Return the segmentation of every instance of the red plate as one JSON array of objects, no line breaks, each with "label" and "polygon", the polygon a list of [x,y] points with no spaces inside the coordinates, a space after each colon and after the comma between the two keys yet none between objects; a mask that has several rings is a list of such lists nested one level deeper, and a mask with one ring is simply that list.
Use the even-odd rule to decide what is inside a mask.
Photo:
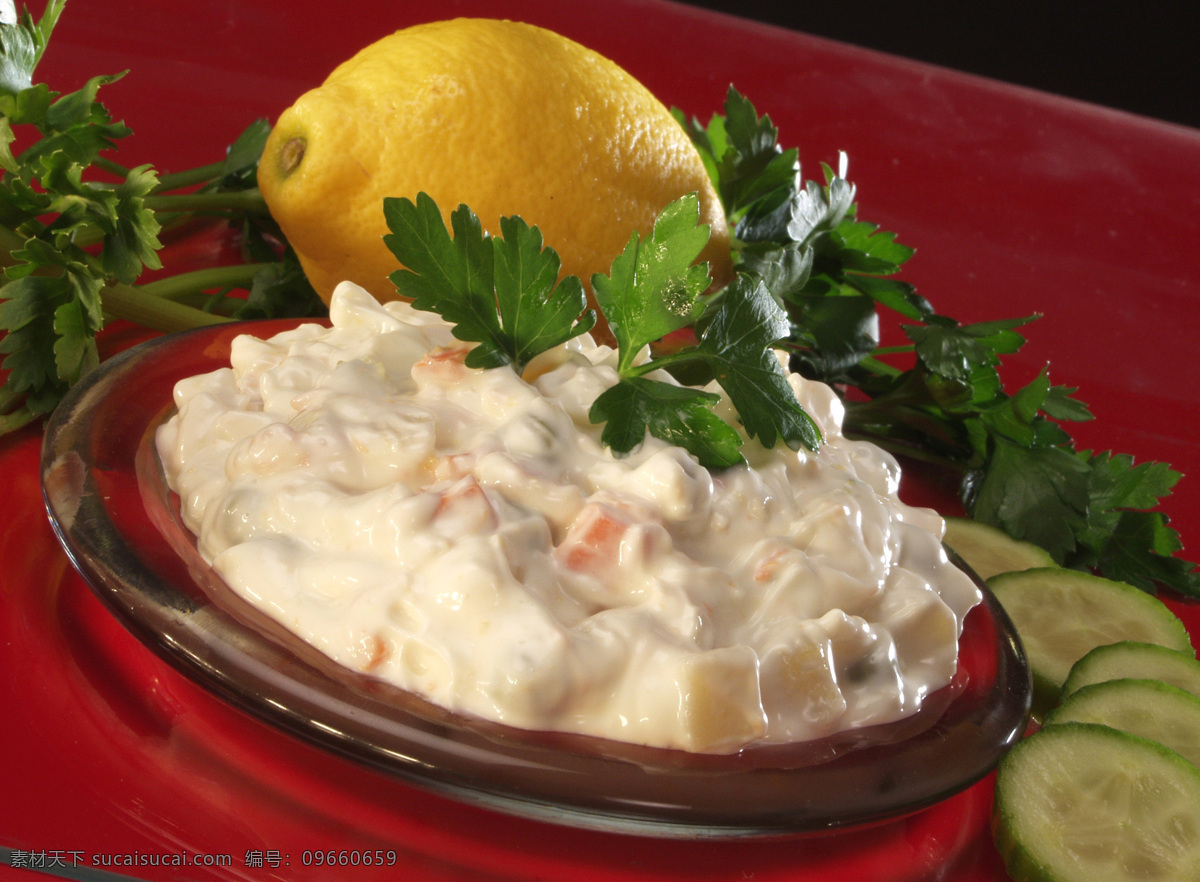
[{"label": "red plate", "polygon": [[[971,321],[1043,312],[1007,373],[1015,383],[1050,362],[1055,383],[1078,386],[1098,418],[1075,432],[1082,444],[1170,462],[1188,474],[1167,506],[1187,542],[1200,532],[1200,400],[1191,339],[1200,322],[1200,211],[1200,134],[664,2],[619,0],[603,3],[365,0],[347,11],[309,0],[198,4],[167,0],[91,0],[68,5],[39,73],[61,92],[80,87],[92,74],[132,71],[101,94],[109,108],[139,133],[120,147],[122,161],[170,170],[212,161],[250,120],[276,114],[355,49],[407,23],[461,14],[504,16],[546,25],[612,56],[669,103],[704,118],[717,109],[731,81],[774,118],[786,144],[799,146],[808,172],[846,150],[865,217],[896,231],[919,251],[905,275],[944,312]],[[48,863],[81,861],[152,879],[391,878],[880,880],[950,879],[995,882],[1006,878],[989,838],[990,779],[913,816],[869,830],[798,841],[672,842],[555,827],[424,794],[274,730],[211,696],[135,641],[74,575],[43,514],[38,481],[39,435],[34,429],[0,441],[0,469],[8,510],[0,529],[0,641],[3,773],[0,844]],[[151,866],[184,853],[224,868]],[[378,851],[396,856],[388,874],[361,866]],[[203,242],[185,260],[222,260],[224,251]],[[948,501],[936,488],[908,485],[912,499]],[[1195,605],[1174,604],[1194,633],[1200,626]],[[328,858],[359,866],[329,873]]]}]

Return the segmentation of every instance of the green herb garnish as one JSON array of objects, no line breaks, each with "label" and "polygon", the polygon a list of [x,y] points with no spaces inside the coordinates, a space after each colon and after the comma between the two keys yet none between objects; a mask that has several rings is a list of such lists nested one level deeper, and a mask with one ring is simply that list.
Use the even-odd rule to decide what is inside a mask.
[{"label": "green herb garnish", "polygon": [[[269,127],[263,121],[250,126],[220,163],[160,178],[148,164],[128,169],[102,156],[131,132],[123,123],[114,121],[97,97],[100,88],[121,79],[125,74],[96,76],[78,91],[63,96],[32,80],[66,0],[50,0],[38,23],[25,11],[15,24],[0,24],[0,266],[4,274],[0,292],[0,352],[7,375],[0,391],[0,434],[12,431],[51,411],[71,385],[99,362],[95,336],[110,319],[123,318],[159,330],[176,330],[235,318],[319,312],[320,304],[289,251],[277,244],[282,241],[254,185],[254,169]],[[158,278],[147,284],[136,284],[144,270],[160,270],[160,234],[197,216],[223,216],[243,230],[247,263]],[[234,287],[250,290],[248,298],[227,298],[223,294]]]},{"label": "green herb garnish", "polygon": [[553,250],[543,248],[541,233],[518,218],[501,219],[502,237],[486,236],[477,217],[464,205],[451,214],[452,237],[437,206],[424,192],[414,201],[404,198],[385,198],[384,214],[391,233],[383,239],[404,266],[389,277],[399,293],[412,301],[415,308],[437,313],[454,325],[453,333],[461,340],[479,343],[465,358],[468,367],[486,368],[510,365],[520,373],[534,356],[592,329],[596,316],[587,308],[582,283],[572,275],[558,283],[560,260]]},{"label": "green herb garnish", "polygon": [[[645,378],[652,370],[673,369],[716,381],[729,397],[747,434],[769,448],[780,438],[791,447],[817,447],[820,431],[797,402],[771,346],[788,334],[787,316],[762,285],[744,277],[737,278],[716,301],[704,304],[700,297],[711,282],[706,265],[694,263],[707,242],[707,228],[699,223],[699,200],[693,195],[678,200],[661,213],[650,236],[643,241],[635,234],[613,264],[609,276],[597,275],[592,281],[598,303],[618,342],[620,383],[598,396],[591,412],[592,421],[607,423],[601,439],[619,454],[639,444],[646,431],[694,453],[703,465],[726,466],[742,461],[739,433],[714,418],[709,408],[720,399],[716,394]],[[648,345],[692,323],[702,327],[697,344],[639,364],[634,360]]]},{"label": "green herb garnish", "polygon": [[[1161,584],[1190,596],[1200,596],[1200,574],[1192,563],[1174,556],[1183,546],[1159,506],[1181,475],[1160,463],[1135,464],[1132,457],[1076,450],[1065,424],[1092,418],[1073,388],[1051,385],[1046,370],[1022,389],[1006,391],[999,373],[1001,357],[1017,351],[1026,341],[1017,330],[1039,316],[966,324],[938,313],[906,283],[892,277],[913,253],[890,234],[858,219],[843,160],[836,175],[824,168],[824,183],[802,182],[796,152],[779,147],[775,127],[732,88],[721,115],[705,126],[679,117],[706,159],[735,230],[734,252],[739,270],[761,280],[787,312],[792,325],[787,344],[794,370],[831,384],[847,397],[845,431],[903,455],[940,464],[959,473],[962,503],[970,516],[1044,548],[1063,566],[1093,570],[1152,592]],[[909,344],[881,349],[881,323],[889,319],[897,323]]]}]

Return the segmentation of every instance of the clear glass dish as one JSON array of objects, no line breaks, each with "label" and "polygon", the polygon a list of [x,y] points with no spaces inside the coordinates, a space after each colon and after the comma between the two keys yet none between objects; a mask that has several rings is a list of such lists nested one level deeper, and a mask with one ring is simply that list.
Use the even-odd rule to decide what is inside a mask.
[{"label": "clear glass dish", "polygon": [[114,615],[143,643],[195,681],[263,721],[310,742],[441,794],[517,815],[577,826],[662,837],[703,838],[815,833],[876,823],[917,811],[962,790],[988,774],[1004,751],[1023,734],[1029,717],[1029,674],[1011,623],[988,592],[966,619],[956,677],[909,719],[803,744],[748,749],[734,756],[699,755],[567,734],[526,731],[456,715],[388,684],[339,666],[233,594],[199,556],[161,473],[152,444],[155,430],[173,411],[172,388],[179,379],[227,365],[230,341],[241,332],[267,337],[295,324],[294,320],[210,327],[154,339],[108,361],[71,392],[47,425],[41,461],[43,493],[51,522],[71,561]]}]

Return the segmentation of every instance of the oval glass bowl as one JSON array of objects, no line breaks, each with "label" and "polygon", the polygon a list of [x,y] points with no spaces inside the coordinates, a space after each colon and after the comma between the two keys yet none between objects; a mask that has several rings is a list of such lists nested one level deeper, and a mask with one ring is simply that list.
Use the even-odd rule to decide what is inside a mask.
[{"label": "oval glass bowl", "polygon": [[985,588],[983,601],[966,618],[957,675],[908,719],[809,743],[749,749],[732,756],[699,755],[566,734],[527,731],[458,716],[387,684],[338,665],[235,595],[201,558],[164,481],[153,446],[154,430],[173,412],[172,389],[178,379],[227,366],[231,340],[244,332],[266,337],[297,324],[293,320],[215,326],[158,338],[111,358],[71,391],[48,423],[42,454],[42,486],[50,519],[73,564],[111,611],[138,639],[187,676],[258,718],[302,739],[444,795],[522,816],[584,827],[662,837],[704,838],[812,833],[875,823],[913,812],[958,792],[988,774],[1002,753],[1023,734],[1029,715],[1029,675],[1011,623]]}]

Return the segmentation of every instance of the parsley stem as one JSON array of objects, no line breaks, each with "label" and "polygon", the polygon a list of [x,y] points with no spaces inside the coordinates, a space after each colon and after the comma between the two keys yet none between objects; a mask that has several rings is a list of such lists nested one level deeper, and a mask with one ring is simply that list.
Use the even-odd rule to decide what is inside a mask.
[{"label": "parsley stem", "polygon": [[97,156],[92,161],[91,165],[96,168],[106,171],[120,178],[125,179],[131,170],[121,164],[102,156]]},{"label": "parsley stem", "polygon": [[187,187],[209,182],[219,176],[224,164],[219,162],[193,168],[179,172],[161,175],[158,180],[158,184],[152,192],[158,194]]},{"label": "parsley stem", "polygon": [[145,200],[146,207],[156,211],[179,212],[183,211],[204,212],[243,211],[267,214],[266,204],[258,188],[241,191],[148,196]]},{"label": "parsley stem", "polygon": [[199,291],[221,288],[246,288],[251,284],[256,273],[261,269],[270,265],[266,263],[247,263],[227,266],[215,267],[174,275],[139,285],[138,289],[143,296],[168,300],[178,300]]},{"label": "parsley stem", "polygon": [[227,317],[207,312],[160,297],[147,297],[141,287],[117,283],[105,287],[102,294],[102,305],[105,313],[113,318],[124,319],[162,332],[171,332],[231,321]]},{"label": "parsley stem", "polygon": [[[160,175],[152,193],[159,194],[187,187],[208,183],[220,175],[224,164],[220,161],[174,173]],[[132,169],[105,157],[97,157],[93,160],[92,165],[123,179],[127,178]]]},{"label": "parsley stem", "polygon": [[695,347],[690,347],[676,352],[656,357],[639,365],[632,365],[619,371],[623,377],[638,377],[659,369],[668,369],[674,366],[696,361]]},{"label": "parsley stem", "polygon": [[859,362],[859,366],[882,376],[899,377],[904,371],[879,360],[875,357],[882,354],[904,353],[912,351],[912,347],[894,347],[890,349],[876,349],[870,356],[866,356]]},{"label": "parsley stem", "polygon": [[34,420],[37,416],[29,407],[24,405],[24,395],[13,391],[12,387],[6,384],[0,388],[0,435],[15,431]]}]

